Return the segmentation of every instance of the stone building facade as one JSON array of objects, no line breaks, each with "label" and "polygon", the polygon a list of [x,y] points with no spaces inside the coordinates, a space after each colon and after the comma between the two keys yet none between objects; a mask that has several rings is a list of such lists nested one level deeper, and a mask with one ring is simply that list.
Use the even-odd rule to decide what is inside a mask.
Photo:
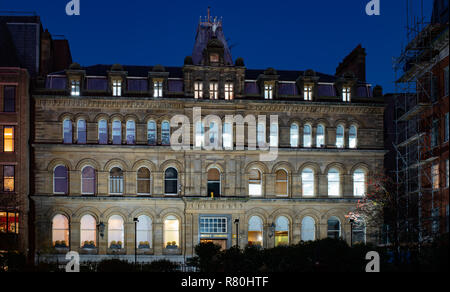
[{"label": "stone building facade", "polygon": [[[186,57],[184,67],[100,65],[85,67],[74,64],[66,70],[47,75],[46,86],[33,92],[34,115],[33,168],[36,250],[40,257],[54,258],[71,250],[79,252],[84,260],[96,260],[108,257],[133,258],[136,251],[141,261],[165,257],[179,262],[193,255],[195,245],[203,241],[212,241],[225,248],[234,245],[258,244],[265,248],[327,237],[341,237],[350,242],[351,227],[346,215],[355,208],[358,199],[368,191],[370,176],[383,169],[383,99],[373,95],[370,85],[357,79],[350,71],[337,76],[310,71],[248,70],[240,58],[230,65],[231,56],[223,35],[221,23],[208,19],[200,22],[192,57]],[[225,115],[240,116],[278,115],[278,124],[275,128],[268,124],[254,129],[246,127],[244,137],[254,136],[265,140],[273,137],[272,145],[278,149],[277,159],[271,161],[261,161],[260,156],[265,150],[251,148],[246,138],[244,150],[236,147],[237,124],[226,127]],[[190,123],[191,141],[187,150],[173,150],[168,140],[178,130],[170,122],[175,115],[185,115]],[[355,239],[371,241],[372,227],[367,221],[364,227],[352,230]],[[201,108],[201,116],[218,115],[220,123],[202,124],[194,120],[194,108]],[[223,140],[223,149],[206,150],[201,147],[206,139],[215,140],[219,135]]]}]

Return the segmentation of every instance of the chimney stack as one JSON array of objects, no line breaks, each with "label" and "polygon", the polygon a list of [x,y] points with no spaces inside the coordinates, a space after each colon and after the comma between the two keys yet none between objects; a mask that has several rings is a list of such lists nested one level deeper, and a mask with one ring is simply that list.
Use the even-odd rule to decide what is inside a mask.
[{"label": "chimney stack", "polygon": [[352,72],[359,81],[366,82],[366,71],[365,60],[366,54],[365,49],[359,44],[350,54],[346,56],[336,69],[335,76],[341,76],[348,72]]}]

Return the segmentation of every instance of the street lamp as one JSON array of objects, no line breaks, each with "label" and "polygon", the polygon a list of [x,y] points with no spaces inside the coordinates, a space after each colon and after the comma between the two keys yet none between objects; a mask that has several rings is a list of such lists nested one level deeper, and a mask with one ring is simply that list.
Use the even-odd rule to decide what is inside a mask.
[{"label": "street lamp", "polygon": [[236,245],[239,249],[239,220],[238,218],[234,220],[234,222],[236,225]]},{"label": "street lamp", "polygon": [[97,226],[99,233],[99,234],[102,238],[104,237],[105,225],[103,222],[100,222]]},{"label": "street lamp", "polygon": [[138,218],[133,218],[133,220],[135,224],[135,266],[137,263],[137,223],[139,222]]}]

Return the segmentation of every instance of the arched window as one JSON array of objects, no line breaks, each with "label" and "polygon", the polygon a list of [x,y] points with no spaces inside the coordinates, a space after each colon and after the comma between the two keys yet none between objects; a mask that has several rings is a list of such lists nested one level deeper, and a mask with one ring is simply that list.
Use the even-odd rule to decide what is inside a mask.
[{"label": "arched window", "polygon": [[292,123],[290,129],[290,143],[291,147],[298,147],[299,143],[299,129],[297,124],[296,123]]},{"label": "arched window", "polygon": [[124,178],[123,172],[120,168],[116,167],[115,167],[110,170],[110,194],[123,194]]},{"label": "arched window", "polygon": [[344,127],[342,125],[338,125],[338,127],[336,129],[336,147],[339,148],[343,148],[344,146]]},{"label": "arched window", "polygon": [[306,241],[314,241],[315,239],[315,220],[311,217],[307,216],[302,219],[301,228],[301,240]]},{"label": "arched window", "polygon": [[150,172],[146,167],[142,167],[138,170],[137,175],[137,193],[139,194],[148,195],[150,194],[151,180]]},{"label": "arched window", "polygon": [[63,215],[59,214],[58,214],[53,217],[52,224],[52,242],[54,247],[61,248],[68,247],[69,245],[69,221],[67,217]]},{"label": "arched window", "polygon": [[66,144],[71,144],[72,142],[72,121],[69,119],[65,119],[63,122],[63,142]]},{"label": "arched window", "polygon": [[97,246],[96,233],[96,219],[91,215],[87,214],[82,217],[80,221],[80,243],[82,248],[94,248]]},{"label": "arched window", "polygon": [[217,123],[213,122],[211,122],[209,126],[209,139],[210,145],[216,145],[221,146],[217,144],[218,142],[219,133],[218,132],[218,127]]},{"label": "arched window", "polygon": [[135,121],[131,120],[128,120],[126,124],[126,136],[127,144],[131,145],[135,144],[135,132],[136,130],[135,125]]},{"label": "arched window", "polygon": [[259,123],[258,121],[257,128],[257,142],[259,146],[264,145],[265,145],[266,141],[266,128],[264,123]]},{"label": "arched window", "polygon": [[166,217],[164,221],[164,242],[165,248],[179,248],[180,231],[179,228],[179,221],[175,216],[169,215],[171,216]]},{"label": "arched window", "polygon": [[68,171],[66,167],[62,165],[60,165],[54,168],[54,182],[53,186],[54,188],[53,190],[54,194],[68,194]]},{"label": "arched window", "polygon": [[98,122],[98,138],[99,144],[107,144],[108,142],[108,128],[107,121],[103,119]]},{"label": "arched window", "polygon": [[308,124],[304,126],[303,141],[303,147],[311,147],[312,143],[312,139],[311,126]]},{"label": "arched window", "polygon": [[208,191],[207,196],[213,195],[215,197],[219,197],[221,194],[221,183],[220,174],[219,170],[215,168],[212,168],[208,170],[207,180],[208,178],[207,187]]},{"label": "arched window", "polygon": [[149,120],[147,124],[147,135],[148,145],[156,145],[157,139],[157,135],[156,122],[152,120]]},{"label": "arched window", "polygon": [[262,194],[262,177],[261,172],[257,169],[251,169],[249,173],[249,196],[261,196]]},{"label": "arched window", "polygon": [[358,218],[351,224],[353,224],[352,229],[352,242],[353,244],[362,243],[366,243],[366,226],[364,221],[362,218]]},{"label": "arched window", "polygon": [[168,195],[177,195],[178,193],[178,171],[174,168],[170,168],[166,169],[165,174],[165,194]]},{"label": "arched window", "polygon": [[145,215],[142,215],[138,217],[138,222],[136,228],[137,233],[136,235],[137,241],[136,239],[137,248],[142,249],[147,249],[152,248],[152,222],[151,218]]},{"label": "arched window", "polygon": [[357,146],[357,130],[356,126],[352,125],[349,130],[349,148],[356,148]]},{"label": "arched window", "polygon": [[162,124],[161,129],[162,127],[161,134],[161,141],[162,145],[170,145],[170,123],[167,121],[163,121]]},{"label": "arched window", "polygon": [[86,134],[86,121],[83,119],[79,119],[77,123],[77,143],[80,144],[86,144],[87,135]]},{"label": "arched window", "polygon": [[334,168],[331,168],[328,172],[328,196],[340,196],[340,174],[338,170]]},{"label": "arched window", "polygon": [[96,184],[96,175],[95,170],[92,166],[87,166],[82,169],[81,176],[81,181],[82,185],[81,190],[82,188],[82,194],[90,195],[95,194]]},{"label": "arched window", "polygon": [[323,125],[319,125],[317,126],[316,141],[316,147],[323,147],[325,144],[325,136],[324,127]]},{"label": "arched window", "polygon": [[275,246],[286,245],[290,244],[289,243],[289,221],[286,217],[282,216],[281,216],[276,219],[275,228]]},{"label": "arched window", "polygon": [[278,124],[276,123],[271,123],[270,126],[270,139],[269,144],[270,142],[270,147],[278,147]]},{"label": "arched window", "polygon": [[233,149],[233,130],[232,123],[224,123],[223,134],[223,147],[226,149]]},{"label": "arched window", "polygon": [[114,120],[113,123],[112,128],[112,132],[113,144],[118,145],[122,144],[121,121],[117,120]]},{"label": "arched window", "polygon": [[263,245],[263,222],[261,218],[257,216],[253,216],[249,219],[248,226],[248,245],[251,246],[258,246],[262,247]]},{"label": "arched window", "polygon": [[365,174],[364,170],[360,169],[356,169],[353,174],[353,192],[354,196],[363,196],[365,193]]},{"label": "arched window", "polygon": [[202,122],[201,121],[197,121],[195,125],[195,146],[198,147],[202,147],[204,144],[204,127]]},{"label": "arched window", "polygon": [[276,171],[276,179],[275,192],[277,196],[288,196],[288,175],[286,171],[281,169]]},{"label": "arched window", "polygon": [[122,217],[118,215],[114,215],[109,218],[108,223],[108,244],[109,248],[116,249],[120,249],[124,248],[124,221]]},{"label": "arched window", "polygon": [[333,216],[329,218],[327,222],[328,227],[327,228],[327,234],[328,238],[338,239],[341,235],[341,225],[340,221],[337,217]]},{"label": "arched window", "polygon": [[314,172],[313,170],[309,168],[305,168],[302,172],[302,190],[303,196],[307,197],[308,196],[314,196],[315,194],[314,190],[315,190],[314,176]]}]

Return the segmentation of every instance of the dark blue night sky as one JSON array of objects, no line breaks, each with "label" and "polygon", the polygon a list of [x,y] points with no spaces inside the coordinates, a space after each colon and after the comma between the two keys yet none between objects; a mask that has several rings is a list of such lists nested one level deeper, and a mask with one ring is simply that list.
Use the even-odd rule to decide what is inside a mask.
[{"label": "dark blue night sky", "polygon": [[[300,70],[311,68],[324,73],[334,74],[335,69],[344,56],[360,43],[367,50],[367,79],[369,83],[382,85],[385,92],[392,92],[394,76],[391,58],[398,55],[406,37],[406,0],[381,0],[381,16],[366,16],[365,7],[369,0],[254,1],[234,0],[221,1],[177,0],[166,1],[110,0],[81,0],[81,16],[70,16],[65,15],[65,7],[69,0],[0,0],[0,11],[33,11],[40,15],[44,26],[54,35],[64,35],[70,42],[73,59],[83,65],[121,63],[119,64],[182,66],[184,57],[192,52],[199,15],[205,16],[208,5],[212,7],[212,15],[223,16],[225,35],[231,45],[233,58],[243,57],[248,68],[259,69],[268,68]],[[428,19],[431,14],[432,0],[424,0],[424,14]],[[412,0],[417,3],[415,15],[420,15],[420,0]]]}]

